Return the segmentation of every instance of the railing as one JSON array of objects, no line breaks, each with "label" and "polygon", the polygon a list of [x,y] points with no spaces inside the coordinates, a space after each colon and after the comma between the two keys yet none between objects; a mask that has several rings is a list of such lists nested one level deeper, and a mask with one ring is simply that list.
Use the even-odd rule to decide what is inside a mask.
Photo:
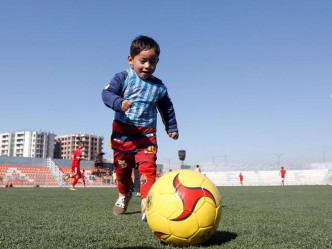
[{"label": "railing", "polygon": [[46,165],[49,169],[53,176],[56,180],[57,181],[59,186],[64,186],[65,184],[63,178],[63,174],[60,170],[59,168],[51,158],[47,158],[46,161]]},{"label": "railing", "polygon": [[332,170],[330,170],[326,176],[324,180],[324,183],[327,185],[332,185]]}]

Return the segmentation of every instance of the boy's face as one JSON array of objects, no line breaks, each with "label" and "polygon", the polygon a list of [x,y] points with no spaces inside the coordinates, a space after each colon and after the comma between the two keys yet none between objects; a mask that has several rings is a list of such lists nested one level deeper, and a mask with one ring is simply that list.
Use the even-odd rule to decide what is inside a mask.
[{"label": "boy's face", "polygon": [[142,51],[137,55],[133,57],[132,58],[129,54],[128,58],[128,63],[133,66],[133,68],[136,73],[140,78],[144,80],[149,78],[154,72],[156,68],[156,66],[159,60],[158,56],[153,48],[148,50],[144,50]]}]

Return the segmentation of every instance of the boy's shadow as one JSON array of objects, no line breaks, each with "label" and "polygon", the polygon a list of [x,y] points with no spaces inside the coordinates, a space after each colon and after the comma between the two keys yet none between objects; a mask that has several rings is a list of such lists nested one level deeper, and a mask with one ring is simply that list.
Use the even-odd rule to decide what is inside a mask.
[{"label": "boy's shadow", "polygon": [[141,211],[134,211],[130,212],[127,212],[122,215],[130,215],[134,214],[141,213]]},{"label": "boy's shadow", "polygon": [[222,231],[216,231],[212,238],[208,241],[201,245],[203,246],[203,247],[216,245],[220,245],[228,242],[236,238],[237,236],[237,234],[232,232]]}]

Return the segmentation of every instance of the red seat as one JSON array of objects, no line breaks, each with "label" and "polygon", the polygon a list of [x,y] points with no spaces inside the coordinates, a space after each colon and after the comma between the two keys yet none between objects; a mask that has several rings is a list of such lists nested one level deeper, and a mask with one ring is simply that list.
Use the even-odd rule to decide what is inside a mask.
[{"label": "red seat", "polygon": [[39,184],[37,185],[54,186],[58,186],[58,184],[53,176],[49,170],[46,166],[38,166],[16,165],[0,165],[0,174],[1,184],[5,184],[7,182],[12,182],[14,186],[29,186]]}]

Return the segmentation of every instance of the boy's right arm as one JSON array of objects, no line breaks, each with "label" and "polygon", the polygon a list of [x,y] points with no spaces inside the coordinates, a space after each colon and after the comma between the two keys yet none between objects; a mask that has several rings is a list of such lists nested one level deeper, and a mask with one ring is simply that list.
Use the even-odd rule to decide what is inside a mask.
[{"label": "boy's right arm", "polygon": [[121,106],[122,101],[124,100],[122,96],[122,90],[124,82],[126,78],[126,72],[123,72],[116,74],[109,84],[106,85],[102,92],[102,99],[105,105],[113,110],[118,112],[122,111]]}]

